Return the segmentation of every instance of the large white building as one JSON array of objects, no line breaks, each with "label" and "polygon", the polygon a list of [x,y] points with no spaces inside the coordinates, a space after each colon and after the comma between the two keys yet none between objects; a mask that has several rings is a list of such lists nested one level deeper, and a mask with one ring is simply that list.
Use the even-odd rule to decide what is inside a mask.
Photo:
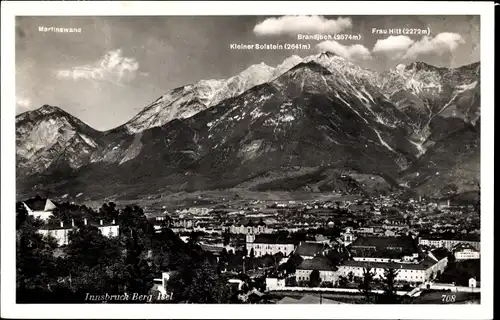
[{"label": "large white building", "polygon": [[374,273],[374,278],[382,279],[386,270],[389,269],[394,269],[398,272],[396,277],[396,281],[400,281],[414,283],[424,283],[435,277],[439,271],[442,273],[447,265],[447,257],[442,257],[438,258],[430,254],[419,261],[410,263],[406,262],[374,262],[354,260],[345,261],[343,265],[339,266],[338,272],[339,276],[349,277],[351,271],[354,277],[362,278],[366,269]]},{"label": "large white building", "polygon": [[297,281],[309,281],[311,273],[315,270],[319,271],[320,278],[322,282],[332,282],[333,285],[337,282],[338,278],[337,268],[330,263],[327,258],[320,254],[311,259],[306,259],[302,261],[300,265],[296,268],[296,272],[295,276]]},{"label": "large white building", "polygon": [[460,244],[466,244],[470,245],[476,249],[476,250],[480,250],[480,241],[465,240],[457,239],[443,239],[423,237],[419,237],[419,245],[437,248],[443,247],[450,251],[452,251],[454,247]]},{"label": "large white building", "polygon": [[454,252],[455,259],[458,260],[479,259],[480,259],[480,253],[476,248],[469,244],[458,244],[453,248]]},{"label": "large white building", "polygon": [[295,248],[295,244],[289,240],[285,238],[281,238],[276,234],[260,234],[256,235],[252,234],[246,234],[246,245],[247,253],[249,256],[253,248],[253,250],[255,257],[263,256],[267,254],[272,255],[276,254],[280,252],[285,256],[287,256],[294,252]]},{"label": "large white building", "polygon": [[359,237],[349,248],[353,259],[346,261],[339,267],[338,274],[348,278],[351,273],[355,277],[363,278],[366,269],[374,273],[374,278],[384,278],[384,272],[388,269],[393,269],[397,270],[396,281],[402,281],[416,283],[423,283],[436,276],[439,271],[443,272],[448,262],[446,254],[441,250],[426,253],[420,252],[416,245],[410,237]]},{"label": "large white building", "polygon": [[[69,241],[69,232],[75,228],[76,228],[74,220],[69,223],[60,222],[57,224],[46,224],[37,231],[44,236],[50,236],[54,238],[59,246],[67,245]],[[106,222],[102,220],[98,222],[94,221],[89,222],[85,217],[84,221],[84,225],[92,225],[98,228],[104,236],[109,237],[115,237],[119,235],[119,226],[114,219],[110,222]]]}]

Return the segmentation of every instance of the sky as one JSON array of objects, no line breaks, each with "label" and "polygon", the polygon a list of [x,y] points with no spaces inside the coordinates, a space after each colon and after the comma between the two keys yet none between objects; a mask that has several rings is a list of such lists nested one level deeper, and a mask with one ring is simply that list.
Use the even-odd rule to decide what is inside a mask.
[{"label": "sky", "polygon": [[[160,16],[60,17],[16,17],[16,114],[35,109],[45,104],[58,106],[98,130],[107,130],[125,123],[149,104],[171,89],[205,79],[224,79],[236,75],[251,65],[263,62],[274,67],[292,54],[304,57],[323,51],[331,51],[363,67],[383,71],[404,62],[421,61],[437,66],[456,67],[480,61],[479,28],[479,16],[216,16]],[[231,49],[230,44],[287,44],[308,44],[308,49],[246,50]],[[298,35],[335,35],[350,39],[298,40]],[[409,29],[416,34],[388,34],[389,29],[397,30]],[[51,28],[73,28],[75,32],[54,32]]]}]

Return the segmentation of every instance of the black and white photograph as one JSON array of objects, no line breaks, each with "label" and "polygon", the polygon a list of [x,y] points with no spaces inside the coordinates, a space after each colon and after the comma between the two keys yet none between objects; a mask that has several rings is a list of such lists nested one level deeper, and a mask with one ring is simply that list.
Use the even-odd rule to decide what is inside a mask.
[{"label": "black and white photograph", "polygon": [[[2,71],[2,97],[6,80],[13,99],[2,103],[2,291],[7,280],[13,305],[74,305],[81,311],[101,303],[119,308],[132,304],[165,310],[186,304],[221,305],[231,306],[295,304],[312,311],[317,305],[332,304],[328,312],[354,305],[367,309],[385,304],[385,317],[405,317],[391,310],[391,305],[408,305],[412,308],[457,308],[492,307],[481,311],[492,315],[493,221],[493,150],[480,152],[488,134],[486,149],[493,149],[493,94],[484,99],[485,85],[492,89],[492,77],[480,80],[493,66],[482,61],[484,32],[483,17],[471,10],[460,13],[408,14],[370,14],[335,10],[335,4],[301,14],[275,14],[262,8],[259,14],[189,14],[190,3],[178,3],[174,15],[167,9],[142,16],[130,8],[142,5],[131,1],[128,13],[100,14],[95,2],[95,13],[58,15],[57,8],[40,14],[21,14],[11,17],[9,32],[13,40],[8,79]],[[4,139],[10,139],[10,157],[4,159]],[[481,133],[481,112],[486,113],[485,127]],[[4,182],[4,170],[10,172],[11,181]],[[3,266],[12,263],[7,276]]]}]

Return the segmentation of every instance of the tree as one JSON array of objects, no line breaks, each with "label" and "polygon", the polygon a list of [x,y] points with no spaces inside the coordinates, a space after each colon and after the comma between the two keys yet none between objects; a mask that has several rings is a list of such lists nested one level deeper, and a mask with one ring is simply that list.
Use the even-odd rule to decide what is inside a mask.
[{"label": "tree", "polygon": [[108,220],[115,219],[119,216],[119,212],[114,202],[110,202],[108,203],[104,203],[100,209],[99,210],[98,214],[96,215],[99,219],[103,219]]},{"label": "tree", "polygon": [[384,293],[379,297],[378,302],[385,304],[398,304],[402,302],[402,299],[397,295],[396,291],[397,291],[395,286],[396,280],[399,270],[393,269],[394,268],[389,268],[384,270],[384,274],[382,278],[383,289]]},{"label": "tree", "polygon": [[94,267],[112,257],[106,257],[106,254],[110,248],[107,238],[102,234],[98,228],[94,226],[86,225],[74,230],[70,231],[68,237],[68,244],[66,250],[67,257],[73,263],[75,267],[79,265],[83,266]]},{"label": "tree", "polygon": [[363,278],[358,288],[365,296],[365,300],[369,303],[373,303],[372,286],[374,275],[371,268],[369,269],[364,267],[363,272]]},{"label": "tree", "polygon": [[132,293],[146,294],[153,284],[153,278],[150,267],[145,258],[145,248],[144,241],[140,238],[138,230],[132,230],[132,236],[126,244],[127,252],[125,262],[125,273],[123,281],[126,291]]},{"label": "tree", "polygon": [[82,225],[78,229],[70,231],[68,244],[66,248],[66,258],[63,262],[64,274],[68,279],[69,283],[69,289],[73,295],[76,302],[83,302],[87,292],[92,292],[96,294],[103,293],[124,293],[124,283],[125,269],[122,253],[122,249],[118,240],[105,237],[96,227],[88,225]]},{"label": "tree", "polygon": [[[59,273],[54,256],[54,251],[57,246],[55,242],[50,238],[45,238],[37,232],[43,223],[40,219],[35,219],[28,215],[20,225],[16,233],[16,295],[18,303],[49,302],[57,298],[52,292],[56,284]],[[18,214],[24,214],[20,211]]]},{"label": "tree", "polygon": [[351,283],[354,279],[354,274],[351,270],[348,274],[348,279]]},{"label": "tree", "polygon": [[255,257],[254,249],[252,248],[251,248],[250,252],[250,256],[249,254],[251,260],[253,260]]},{"label": "tree", "polygon": [[120,235],[125,236],[131,236],[133,230],[141,230],[145,233],[148,223],[143,211],[140,207],[136,206],[127,206],[119,213],[118,220],[120,231]]},{"label": "tree", "polygon": [[57,221],[61,221],[66,222],[71,220],[72,219],[72,215],[69,209],[66,208],[62,206],[60,206],[55,208],[52,210],[53,216],[50,217],[56,217]]},{"label": "tree", "polygon": [[302,263],[303,259],[303,258],[298,255],[294,254],[291,254],[287,261],[278,268],[283,269],[288,275],[293,274],[296,272],[296,268]]},{"label": "tree", "polygon": [[215,267],[211,264],[209,260],[205,259],[197,265],[184,269],[176,276],[171,279],[168,285],[173,289],[173,298],[175,302],[202,303],[226,303],[230,301],[232,293],[226,277],[217,275],[215,271]]},{"label": "tree", "polygon": [[224,232],[223,239],[223,244],[224,246],[228,246],[230,242],[231,236],[230,238],[230,234],[226,228],[226,231]]},{"label": "tree", "polygon": [[316,269],[312,271],[309,278],[309,286],[312,287],[317,287],[320,285],[321,281],[320,274],[319,270]]},{"label": "tree", "polygon": [[28,216],[28,212],[23,202],[17,202],[16,205],[16,230],[20,230],[19,229],[23,224],[24,223]]}]

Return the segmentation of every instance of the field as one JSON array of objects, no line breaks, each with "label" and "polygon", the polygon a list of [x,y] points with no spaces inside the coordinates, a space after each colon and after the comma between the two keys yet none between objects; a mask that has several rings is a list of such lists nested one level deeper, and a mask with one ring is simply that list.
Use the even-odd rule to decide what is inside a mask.
[{"label": "field", "polygon": [[270,191],[266,192],[250,191],[243,189],[229,189],[231,190],[213,191],[200,191],[189,193],[183,192],[167,194],[159,194],[137,199],[109,198],[100,200],[84,201],[81,203],[91,207],[99,207],[105,202],[113,201],[120,206],[136,204],[142,207],[152,209],[160,209],[164,207],[169,210],[186,207],[213,207],[219,204],[229,205],[236,208],[243,205],[249,201],[260,200],[264,208],[266,203],[272,204],[276,201],[292,201],[311,202],[316,200],[323,201],[354,200],[356,196],[351,196],[341,195],[329,192],[300,192]]}]

